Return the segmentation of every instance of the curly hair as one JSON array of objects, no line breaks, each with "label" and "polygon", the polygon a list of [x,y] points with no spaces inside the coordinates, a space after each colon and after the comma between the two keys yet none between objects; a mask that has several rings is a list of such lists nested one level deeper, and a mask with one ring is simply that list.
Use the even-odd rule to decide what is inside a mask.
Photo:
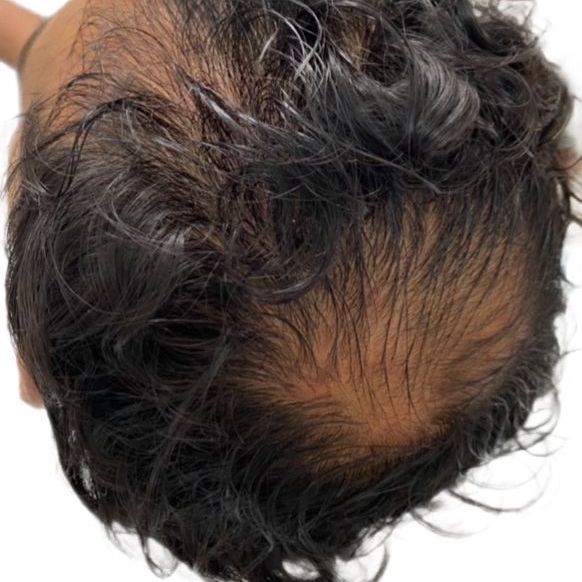
[{"label": "curly hair", "polygon": [[148,540],[160,542],[177,560],[216,581],[291,582],[301,579],[284,565],[294,561],[311,564],[318,582],[338,581],[336,560],[356,558],[366,537],[390,527],[446,490],[455,491],[472,469],[524,445],[528,416],[540,396],[557,396],[552,372],[560,356],[553,320],[565,310],[560,259],[567,225],[581,220],[570,210],[574,192],[560,155],[573,100],[557,69],[545,59],[527,19],[501,12],[497,2],[455,0],[162,0],[142,3],[130,18],[94,13],[105,33],[87,47],[86,69],[62,87],[55,99],[34,103],[25,114],[19,157],[7,181],[18,193],[9,214],[7,296],[10,329],[19,355],[42,393],[66,477],[83,503],[112,531],[115,523],[138,535],[149,566],[158,571]]}]

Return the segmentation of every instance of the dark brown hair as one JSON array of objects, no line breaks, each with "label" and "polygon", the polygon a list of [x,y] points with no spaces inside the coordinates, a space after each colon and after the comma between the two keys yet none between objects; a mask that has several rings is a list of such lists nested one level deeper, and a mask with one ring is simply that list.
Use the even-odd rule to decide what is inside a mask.
[{"label": "dark brown hair", "polygon": [[[118,524],[138,534],[152,568],[147,539],[156,539],[179,560],[214,580],[293,581],[284,561],[308,560],[322,582],[336,581],[335,558],[354,558],[364,538],[428,504],[439,491],[456,491],[470,469],[546,436],[549,426],[527,428],[526,421],[538,397],[556,395],[552,372],[561,354],[552,323],[565,308],[560,260],[566,227],[573,219],[569,177],[559,157],[573,101],[557,70],[546,61],[527,23],[500,12],[495,1],[475,6],[468,0],[168,0],[143,3],[139,25],[117,27],[101,40],[103,47],[118,35],[108,68],[92,65],[63,88],[54,103],[37,103],[26,113],[20,157],[9,182],[19,191],[9,217],[7,294],[10,328],[19,353],[43,395],[66,476],[83,502],[109,529]],[[429,401],[443,410],[432,436],[405,446],[368,446],[341,399],[294,397],[305,371],[296,367],[313,359],[323,314],[333,317],[331,339],[365,336],[372,288],[387,326],[401,316],[404,297],[417,308],[415,366],[425,378],[409,385],[409,366],[403,368],[411,403],[422,386],[432,386]],[[460,345],[438,375],[427,365],[426,346]],[[470,305],[472,313],[499,323],[486,338],[483,318],[470,338],[463,296],[485,302]],[[511,283],[511,293],[499,293],[499,280]],[[342,366],[342,352],[335,343],[336,367]],[[393,333],[384,351],[390,351],[400,333]],[[377,386],[355,400],[381,393]],[[357,426],[369,428],[364,412]]]}]

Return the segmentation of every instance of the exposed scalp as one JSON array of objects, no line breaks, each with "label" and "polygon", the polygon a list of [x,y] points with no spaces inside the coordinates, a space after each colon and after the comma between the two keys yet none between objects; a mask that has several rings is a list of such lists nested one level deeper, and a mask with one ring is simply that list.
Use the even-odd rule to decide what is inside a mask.
[{"label": "exposed scalp", "polygon": [[[315,565],[321,582],[335,580],[334,558],[354,556],[363,533],[390,524],[460,482],[469,469],[516,446],[535,400],[554,391],[552,369],[560,354],[551,323],[564,308],[560,254],[573,196],[558,157],[572,99],[557,70],[545,60],[527,26],[501,14],[494,1],[475,8],[469,1],[359,0],[176,2],[145,2],[129,21],[120,13],[94,14],[94,25],[109,23],[88,46],[88,68],[63,89],[53,109],[39,104],[27,114],[17,179],[19,195],[10,217],[7,291],[11,332],[46,401],[66,476],[88,507],[109,527],[116,521],[138,533],[142,542],[155,537],[180,560],[215,578],[264,582],[295,579],[282,568],[284,559],[305,558]],[[384,454],[402,446],[404,455]]]}]

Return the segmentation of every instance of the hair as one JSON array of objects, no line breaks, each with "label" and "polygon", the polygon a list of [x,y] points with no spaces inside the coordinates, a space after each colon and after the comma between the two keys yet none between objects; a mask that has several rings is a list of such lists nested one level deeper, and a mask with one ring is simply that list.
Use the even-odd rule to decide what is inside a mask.
[{"label": "hair", "polygon": [[573,221],[571,180],[560,156],[573,99],[558,71],[544,57],[527,19],[501,12],[496,1],[473,5],[469,0],[165,0],[145,3],[127,20],[93,14],[105,31],[85,46],[87,65],[50,100],[35,103],[25,114],[19,159],[8,180],[18,193],[9,214],[7,296],[10,329],[18,352],[43,396],[66,477],[82,501],[111,531],[115,523],[138,535],[149,566],[157,570],[147,540],[159,541],[178,560],[213,580],[293,582],[301,578],[286,569],[287,562],[309,562],[320,582],[337,581],[336,559],[354,559],[366,538],[429,505],[440,491],[456,492],[471,469],[546,436],[550,431],[526,423],[538,398],[557,395],[552,372],[561,355],[553,321],[565,310],[560,259],[567,226]]}]

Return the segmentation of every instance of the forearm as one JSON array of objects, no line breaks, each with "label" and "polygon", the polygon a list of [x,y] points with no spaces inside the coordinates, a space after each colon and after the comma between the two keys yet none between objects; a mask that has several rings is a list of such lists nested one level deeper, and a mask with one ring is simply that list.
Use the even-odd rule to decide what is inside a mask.
[{"label": "forearm", "polygon": [[33,33],[42,22],[42,17],[37,14],[17,5],[10,1],[6,0],[0,0],[0,61],[5,63],[13,67],[17,66],[21,52],[27,41]]}]

